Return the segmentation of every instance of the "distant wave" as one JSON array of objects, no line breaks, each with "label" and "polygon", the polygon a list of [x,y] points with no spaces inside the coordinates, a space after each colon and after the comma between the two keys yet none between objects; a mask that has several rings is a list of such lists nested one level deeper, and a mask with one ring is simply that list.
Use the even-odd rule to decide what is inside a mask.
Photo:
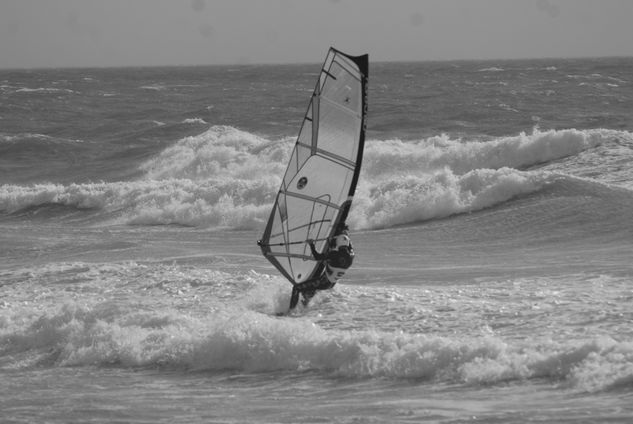
[{"label": "distant wave", "polygon": [[188,118],[183,121],[183,123],[188,124],[208,124],[203,119],[199,118]]},{"label": "distant wave", "polygon": [[43,134],[35,133],[20,133],[11,135],[0,133],[0,143],[4,142],[11,143],[18,143],[24,141],[33,141],[62,143],[84,143],[84,140],[64,138],[55,137]]},{"label": "distant wave", "polygon": [[487,68],[483,68],[478,70],[478,72],[501,72],[505,71],[505,69],[497,67],[491,67]]},{"label": "distant wave", "polygon": [[166,87],[164,85],[160,84],[156,84],[152,85],[144,85],[139,87],[140,89],[149,90],[161,91],[166,89]]},{"label": "distant wave", "polygon": [[[494,207],[517,197],[539,192],[558,180],[559,175],[579,175],[608,183],[615,182],[598,174],[617,175],[617,180],[633,181],[631,152],[633,137],[630,133],[607,130],[577,130],[541,131],[494,139],[486,142],[451,139],[444,135],[416,141],[388,140],[371,140],[367,142],[361,176],[349,222],[355,229],[375,229],[439,218]],[[227,126],[214,126],[200,135],[183,138],[140,166],[145,177],[135,181],[72,184],[0,185],[0,212],[13,213],[38,205],[58,204],[83,209],[100,210],[110,219],[116,214],[116,222],[137,225],[173,224],[225,228],[260,228],[267,218],[294,143],[292,138],[271,140]],[[614,162],[621,168],[614,170]]]},{"label": "distant wave", "polygon": [[52,139],[52,137],[42,134],[34,133],[24,133],[11,135],[5,134],[0,133],[0,142],[4,142],[13,143],[28,139],[42,140],[46,141]]},{"label": "distant wave", "polygon": [[53,88],[41,87],[39,88],[21,88],[16,90],[15,92],[18,93],[77,93],[74,91],[69,89]]}]

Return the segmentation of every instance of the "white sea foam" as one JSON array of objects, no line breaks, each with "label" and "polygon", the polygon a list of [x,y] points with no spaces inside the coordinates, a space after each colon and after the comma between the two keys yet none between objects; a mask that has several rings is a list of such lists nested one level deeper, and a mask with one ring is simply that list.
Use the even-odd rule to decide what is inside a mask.
[{"label": "white sea foam", "polygon": [[370,142],[366,147],[363,164],[367,169],[365,174],[370,175],[399,172],[427,172],[448,166],[453,172],[461,174],[477,169],[485,168],[494,169],[509,167],[519,169],[564,158],[597,146],[614,137],[613,133],[606,130],[551,130],[542,132],[536,129],[530,134],[522,133],[516,136],[502,137],[483,142],[450,139],[445,135],[417,141],[390,140]]},{"label": "white sea foam", "polygon": [[[444,135],[416,141],[388,140],[369,140],[366,145],[360,181],[349,221],[353,228],[380,228],[469,212],[497,205],[516,197],[541,190],[551,179],[550,173],[534,168],[546,165],[558,173],[566,173],[565,165],[551,167],[561,159],[572,158],[571,162],[596,148],[609,149],[616,156],[631,151],[620,145],[601,147],[615,138],[630,139],[630,134],[604,130],[583,130],[540,131],[483,142],[451,139]],[[215,227],[258,228],[266,220],[295,141],[289,138],[271,140],[230,127],[216,126],[199,135],[184,138],[140,166],[145,177],[136,181],[75,184],[39,184],[28,186],[0,185],[0,210],[11,213],[33,206],[56,204],[82,209],[93,209],[117,214],[117,222],[135,224],[176,224]]]},{"label": "white sea foam", "polygon": [[159,181],[152,180],[146,181],[63,185],[59,184],[40,184],[29,186],[8,185],[0,186],[0,209],[11,214],[32,206],[60,205],[81,209],[94,209],[109,213],[119,213],[117,222],[133,224],[174,224],[240,228],[251,228],[261,225],[262,217],[268,215],[270,194],[278,184],[271,185],[271,181],[209,180],[200,182],[184,179],[172,179]]},{"label": "white sea foam", "polygon": [[182,122],[186,124],[208,124],[201,118],[188,118],[182,121]]},{"label": "white sea foam", "polygon": [[[510,339],[484,332],[480,334],[441,336],[422,332],[390,331],[379,329],[334,329],[301,316],[280,319],[269,315],[280,301],[287,303],[287,290],[274,290],[275,284],[262,275],[221,272],[200,268],[130,263],[117,264],[56,264],[31,270],[15,271],[11,275],[24,281],[23,299],[15,294],[20,288],[14,285],[6,291],[7,305],[0,322],[1,354],[11,354],[13,368],[26,368],[43,364],[54,366],[153,367],[168,369],[207,371],[234,371],[256,373],[279,371],[299,372],[310,371],[341,378],[367,378],[410,379],[478,385],[530,379],[543,379],[562,382],[578,391],[595,392],[628,385],[633,377],[633,344],[603,336],[558,342],[544,338]],[[363,298],[366,303],[375,297],[383,303],[391,287],[366,289]],[[142,296],[152,296],[151,305],[142,301]],[[26,287],[36,287],[36,293],[26,293]],[[100,301],[100,292],[110,300]],[[510,303],[508,309],[523,305]],[[417,296],[412,290],[406,297]]]},{"label": "white sea foam", "polygon": [[534,192],[542,188],[547,182],[547,176],[540,173],[523,172],[508,168],[474,170],[460,176],[454,174],[448,167],[430,174],[419,176],[390,177],[382,179],[377,183],[366,183],[361,185],[355,197],[355,205],[349,221],[354,228],[380,228],[444,217],[459,213],[475,211],[502,203],[519,195]]},{"label": "white sea foam", "polygon": [[139,87],[140,89],[149,90],[161,91],[166,89],[166,87],[164,85],[160,84],[156,84],[152,85],[144,85]]},{"label": "white sea foam", "polygon": [[288,160],[292,143],[289,139],[270,141],[247,132],[224,126],[215,126],[200,135],[184,138],[165,150],[158,156],[141,165],[141,169],[145,171],[147,179],[185,178],[199,180],[217,177],[225,179],[260,179],[272,174],[281,178]]},{"label": "white sea foam", "polygon": [[48,142],[49,143],[61,142],[64,143],[83,143],[86,141],[78,139],[61,138],[50,136],[45,134],[33,133],[21,133],[9,135],[0,133],[0,142],[7,142],[11,143],[20,142],[26,140],[37,140],[44,143]]},{"label": "white sea foam", "polygon": [[43,87],[39,87],[41,88],[21,88],[16,90],[16,93],[75,93],[75,91],[69,89],[53,88]]}]

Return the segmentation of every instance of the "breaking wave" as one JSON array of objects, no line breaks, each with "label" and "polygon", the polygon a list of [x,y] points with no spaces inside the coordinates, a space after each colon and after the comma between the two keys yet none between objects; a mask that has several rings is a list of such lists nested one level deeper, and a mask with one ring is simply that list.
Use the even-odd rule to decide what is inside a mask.
[{"label": "breaking wave", "polygon": [[[633,137],[629,133],[609,130],[560,130],[540,131],[535,129],[532,133],[494,139],[486,142],[451,139],[444,135],[421,140],[369,140],[366,145],[361,177],[348,223],[355,229],[374,229],[444,217],[496,206],[517,197],[538,192],[563,175],[573,178],[575,169],[583,177],[578,160],[588,155],[615,156],[620,166],[630,155]],[[269,139],[231,127],[215,126],[201,134],[184,138],[139,166],[144,177],[133,181],[67,184],[0,185],[0,210],[6,214],[18,214],[24,210],[53,205],[61,205],[82,210],[98,211],[105,222],[139,225],[171,224],[231,228],[260,228],[267,217],[294,143],[292,138]],[[592,169],[591,179],[610,181],[596,169]],[[633,180],[633,176],[620,174],[618,182],[628,185]]]},{"label": "breaking wave", "polygon": [[[384,378],[456,383],[470,385],[493,384],[530,379],[547,379],[582,391],[593,392],[631,386],[633,379],[633,344],[606,336],[558,341],[537,337],[520,340],[484,332],[480,334],[442,336],[420,332],[402,332],[379,329],[332,329],[301,316],[280,319],[269,315],[288,301],[288,291],[285,283],[257,273],[231,273],[202,268],[129,262],[113,264],[65,263],[11,272],[14,278],[28,282],[10,286],[9,308],[0,321],[0,368],[9,366],[13,368],[85,366],[139,368],[216,372],[234,371],[256,373],[309,371],[336,378]],[[362,297],[366,303],[374,299],[382,304],[392,288],[367,288]],[[60,306],[50,292],[56,291],[76,293],[81,299],[69,296]],[[114,291],[122,295],[108,301],[99,300],[97,293]],[[21,301],[33,297],[33,286],[40,302]],[[64,285],[49,284],[56,280],[64,281]],[[148,305],[144,296],[151,296],[153,301]]]}]

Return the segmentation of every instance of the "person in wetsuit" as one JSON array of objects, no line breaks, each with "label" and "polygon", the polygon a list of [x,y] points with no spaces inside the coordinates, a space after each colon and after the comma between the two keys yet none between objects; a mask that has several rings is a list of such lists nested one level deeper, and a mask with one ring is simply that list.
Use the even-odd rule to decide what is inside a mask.
[{"label": "person in wetsuit", "polygon": [[354,253],[349,234],[348,226],[342,223],[337,232],[324,253],[317,252],[313,240],[308,240],[312,255],[316,261],[322,261],[320,269],[317,273],[317,277],[301,283],[295,284],[293,287],[290,304],[290,310],[295,308],[299,299],[299,295],[303,296],[302,303],[305,307],[318,290],[332,289],[345,272],[352,264],[354,257]]}]

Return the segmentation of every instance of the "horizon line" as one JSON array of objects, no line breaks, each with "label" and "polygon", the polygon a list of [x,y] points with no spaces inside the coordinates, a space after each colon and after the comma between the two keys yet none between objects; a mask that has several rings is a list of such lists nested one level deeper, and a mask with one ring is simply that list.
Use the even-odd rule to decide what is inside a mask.
[{"label": "horizon line", "polygon": [[[287,62],[257,62],[247,63],[238,61],[222,63],[175,64],[151,65],[132,64],[126,65],[84,65],[50,66],[12,67],[0,66],[0,71],[20,71],[43,70],[97,69],[146,68],[173,68],[196,67],[267,66],[291,66],[312,65],[320,63],[319,59],[313,62],[309,61]],[[378,60],[370,62],[375,64],[396,63],[439,63],[462,62],[523,61],[536,60],[578,60],[601,59],[628,59],[633,58],[633,55],[597,55],[595,56],[544,56],[540,57],[492,58],[445,59],[414,59]]]}]

